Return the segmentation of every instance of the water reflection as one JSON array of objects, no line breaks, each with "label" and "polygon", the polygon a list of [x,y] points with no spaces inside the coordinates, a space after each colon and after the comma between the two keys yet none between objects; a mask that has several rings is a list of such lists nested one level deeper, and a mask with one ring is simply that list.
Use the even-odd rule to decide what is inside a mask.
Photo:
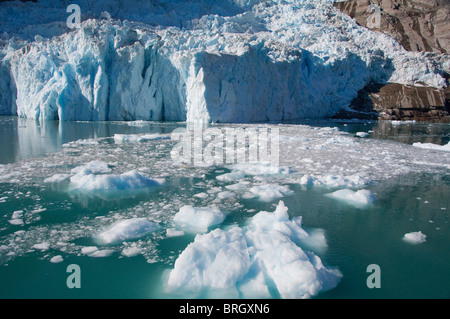
[{"label": "water reflection", "polygon": [[43,156],[47,153],[54,152],[61,150],[63,144],[81,139],[86,139],[108,137],[118,134],[161,133],[170,133],[176,128],[186,125],[182,123],[164,122],[77,122],[44,121],[27,119],[15,117],[0,117],[0,164],[6,164],[15,162],[26,159]]},{"label": "water reflection", "polygon": [[[171,133],[178,127],[186,128],[186,123],[180,122],[147,122],[143,121],[129,122],[75,122],[43,121],[11,117],[0,117],[0,164],[11,163],[30,158],[42,156],[47,153],[61,150],[63,144],[80,139],[111,137],[115,134]],[[412,123],[404,123],[385,121],[356,121],[316,120],[290,124],[301,124],[320,127],[329,126],[337,127],[341,130],[351,133],[361,132],[369,132],[371,138],[392,140],[403,143],[410,144],[417,142],[438,144],[443,145],[450,142],[450,125],[446,124]]]}]

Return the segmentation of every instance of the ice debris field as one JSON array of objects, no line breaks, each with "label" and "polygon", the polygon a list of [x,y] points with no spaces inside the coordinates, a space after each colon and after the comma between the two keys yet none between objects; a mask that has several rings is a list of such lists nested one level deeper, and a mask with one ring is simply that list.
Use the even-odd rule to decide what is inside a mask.
[{"label": "ice debris field", "polygon": [[[338,266],[325,264],[321,258],[328,247],[326,230],[318,228],[303,229],[302,207],[286,207],[284,200],[297,195],[293,188],[324,188],[326,197],[364,212],[369,207],[376,204],[382,194],[374,194],[369,188],[375,183],[398,178],[412,172],[447,174],[450,167],[450,153],[442,150],[426,149],[390,141],[371,139],[344,132],[335,127],[316,127],[308,125],[247,125],[235,127],[248,128],[276,126],[280,131],[280,162],[278,166],[267,163],[244,163],[199,166],[177,163],[171,160],[171,152],[177,142],[164,133],[141,139],[142,134],[130,134],[125,138],[109,137],[77,140],[63,145],[62,150],[39,157],[0,166],[1,198],[6,203],[23,198],[22,210],[2,211],[4,218],[0,225],[0,263],[6,265],[18,257],[35,253],[39,259],[58,264],[71,255],[98,258],[122,258],[143,257],[149,263],[162,263],[167,270],[161,292],[169,296],[256,298],[309,298],[336,287],[343,278]],[[159,244],[171,238],[186,238],[189,242],[182,248],[169,254],[161,254]],[[398,242],[424,243],[426,236],[419,231],[398,234]],[[272,210],[252,209],[249,200],[253,203],[272,203]],[[71,209],[74,204],[91,213],[72,216]],[[113,205],[116,200],[130,200],[133,204],[119,209]],[[69,199],[52,201],[49,191]],[[62,219],[58,222],[44,222],[52,215]],[[295,212],[290,218],[289,211]]]},{"label": "ice debris field", "polygon": [[79,28],[69,29],[66,24],[67,15],[65,3],[47,0],[34,3],[4,2],[0,8],[0,27],[3,32],[0,39],[0,114],[37,119],[86,120],[169,120],[242,123],[328,117],[347,107],[368,82],[430,85],[441,88],[446,84],[442,71],[450,68],[449,59],[442,55],[406,51],[393,39],[360,26],[352,19],[333,7],[331,0],[316,1],[306,0],[270,1],[266,0],[166,1],[79,1],[82,22]]}]

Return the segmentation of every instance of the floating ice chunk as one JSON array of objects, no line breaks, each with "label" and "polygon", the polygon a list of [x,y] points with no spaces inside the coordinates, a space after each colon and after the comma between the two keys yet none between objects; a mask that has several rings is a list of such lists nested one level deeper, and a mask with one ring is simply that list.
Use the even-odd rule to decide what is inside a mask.
[{"label": "floating ice chunk", "polygon": [[23,217],[23,215],[24,211],[22,210],[17,210],[19,211],[14,211],[11,218],[14,219],[18,219]]},{"label": "floating ice chunk", "polygon": [[174,269],[170,272],[167,284],[169,293],[174,292],[181,288],[185,291],[189,291],[198,292],[205,288],[227,290],[231,295],[238,296],[236,288],[236,283],[243,278],[248,271],[250,266],[250,260],[247,248],[247,244],[241,228],[236,227],[228,231],[217,229],[203,235],[197,235],[193,243],[189,244],[175,262]]},{"label": "floating ice chunk", "polygon": [[78,140],[69,142],[62,145],[62,147],[69,148],[74,148],[80,145],[96,145],[100,142],[98,140],[94,139],[80,139]]},{"label": "floating ice chunk", "polygon": [[226,167],[232,170],[244,172],[245,175],[264,175],[285,174],[289,174],[293,172],[288,166],[281,166],[275,165],[271,163],[239,163],[230,165]]},{"label": "floating ice chunk", "polygon": [[357,175],[346,176],[338,175],[324,175],[318,176],[308,175],[304,175],[299,181],[300,185],[313,186],[342,187],[354,187],[363,186],[369,184],[372,180],[369,178]]},{"label": "floating ice chunk", "polygon": [[20,226],[24,225],[24,223],[23,219],[19,218],[15,218],[17,219],[12,219],[7,221],[12,225],[15,225]]},{"label": "floating ice chunk", "polygon": [[143,248],[139,247],[136,243],[132,243],[130,246],[123,248],[121,254],[126,257],[133,257],[139,255],[143,250]]},{"label": "floating ice chunk", "polygon": [[219,289],[226,297],[267,298],[279,295],[283,298],[307,298],[317,294],[321,291],[333,288],[337,285],[342,275],[337,269],[326,268],[319,257],[310,252],[306,252],[298,245],[310,240],[311,235],[301,228],[301,217],[290,220],[284,203],[280,201],[274,213],[261,212],[252,217],[244,227],[234,227],[228,230],[216,229],[204,235],[197,235],[193,243],[189,244],[176,261],[173,269],[169,274],[166,290],[170,293],[184,292],[203,293],[215,293]]},{"label": "floating ice chunk", "polygon": [[64,181],[68,179],[71,175],[69,174],[55,174],[50,177],[49,177],[44,180],[44,183],[59,183]]},{"label": "floating ice chunk", "polygon": [[207,232],[209,227],[217,225],[223,222],[226,216],[226,214],[216,207],[194,207],[186,205],[179,209],[179,212],[175,214],[173,221],[178,225],[184,229],[185,231],[192,232],[202,233]]},{"label": "floating ice chunk", "polygon": [[83,175],[92,174],[97,174],[110,173],[111,169],[107,163],[102,161],[92,161],[84,165],[76,167],[75,168],[71,170],[71,174],[79,174]]},{"label": "floating ice chunk", "polygon": [[63,262],[63,257],[61,255],[57,255],[53,257],[50,260],[51,263],[58,263]]},{"label": "floating ice chunk", "polygon": [[233,192],[229,191],[225,191],[221,192],[217,194],[217,198],[222,199],[232,198],[236,196],[237,195]]},{"label": "floating ice chunk", "polygon": [[373,193],[369,190],[361,190],[355,191],[348,189],[343,189],[326,195],[336,199],[344,201],[356,207],[360,207],[361,208],[373,203],[376,199]]},{"label": "floating ice chunk", "polygon": [[159,230],[161,227],[156,223],[151,221],[146,218],[132,218],[130,219],[122,220],[115,223],[105,231],[99,234],[97,237],[103,244],[107,244],[116,243],[124,241],[136,239],[147,235],[152,232]]},{"label": "floating ice chunk", "polygon": [[199,193],[196,194],[192,196],[194,196],[194,197],[203,199],[208,197],[208,194],[203,192]]},{"label": "floating ice chunk", "polygon": [[232,172],[220,175],[219,175],[215,178],[220,181],[226,182],[230,182],[237,181],[244,178],[245,176],[245,172],[243,171],[235,171],[233,172]]},{"label": "floating ice chunk", "polygon": [[88,255],[95,252],[99,250],[98,247],[94,246],[85,246],[87,247],[82,247],[81,249],[81,253],[87,255]]},{"label": "floating ice chunk", "polygon": [[247,189],[247,188],[250,183],[251,182],[244,181],[240,181],[239,183],[228,185],[224,187],[228,189],[228,190],[237,192],[241,192]]},{"label": "floating ice chunk", "polygon": [[88,247],[84,247],[81,249],[81,253],[90,257],[106,257],[110,256],[113,252],[114,251],[106,249],[104,250],[99,250],[99,248],[95,246],[86,246]]},{"label": "floating ice chunk", "polygon": [[416,121],[414,120],[393,120],[389,122],[393,125],[412,124],[416,123]]},{"label": "floating ice chunk", "polygon": [[424,143],[416,142],[418,143],[413,143],[413,146],[416,147],[424,149],[436,150],[441,151],[445,151],[450,152],[450,142],[445,145],[441,145],[430,143]]},{"label": "floating ice chunk", "polygon": [[368,137],[370,134],[366,132],[357,132],[355,135],[358,137],[363,138]]},{"label": "floating ice chunk", "polygon": [[141,173],[136,170],[133,170],[119,175],[111,174],[92,174],[87,171],[82,171],[71,177],[70,180],[75,189],[96,190],[123,190],[144,188],[154,186],[159,186],[163,181],[159,179],[153,179],[145,173]]},{"label": "floating ice chunk", "polygon": [[410,243],[416,244],[425,242],[427,236],[420,231],[416,232],[414,232],[406,233],[402,239]]},{"label": "floating ice chunk", "polygon": [[175,237],[182,236],[184,235],[184,231],[178,230],[177,230],[174,228],[170,228],[166,229],[166,237]]},{"label": "floating ice chunk", "polygon": [[49,248],[49,243],[47,242],[41,242],[43,243],[39,243],[32,246],[32,248],[37,249],[43,251],[48,250]]},{"label": "floating ice chunk", "polygon": [[294,192],[287,186],[275,184],[262,184],[264,185],[259,185],[251,187],[249,191],[256,196],[262,201],[267,202],[269,202],[275,199],[281,198],[285,196],[292,195]]},{"label": "floating ice chunk", "polygon": [[149,141],[154,140],[166,139],[170,139],[170,135],[164,135],[157,133],[153,134],[114,134],[114,140],[116,144],[125,143],[140,143]]},{"label": "floating ice chunk", "polygon": [[11,225],[15,225],[20,226],[24,225],[24,222],[22,218],[23,216],[24,211],[22,210],[17,210],[19,211],[14,211],[12,215],[11,220],[8,220],[8,221]]}]

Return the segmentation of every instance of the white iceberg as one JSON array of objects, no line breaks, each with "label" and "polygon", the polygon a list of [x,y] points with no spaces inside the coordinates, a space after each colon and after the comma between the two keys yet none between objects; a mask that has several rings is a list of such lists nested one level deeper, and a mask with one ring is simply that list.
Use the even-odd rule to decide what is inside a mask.
[{"label": "white iceberg", "polygon": [[101,161],[94,160],[87,163],[83,165],[79,166],[76,167],[71,170],[71,174],[78,174],[82,175],[95,174],[99,174],[108,173],[112,171],[112,170],[108,164],[108,163]]},{"label": "white iceberg", "polygon": [[326,195],[328,196],[342,201],[343,201],[351,205],[362,208],[367,206],[375,202],[376,198],[373,193],[369,190],[361,190],[355,191],[348,189],[342,189]]},{"label": "white iceberg", "polygon": [[370,134],[366,132],[359,132],[355,133],[356,136],[361,138],[365,138],[369,136]]},{"label": "white iceberg", "polygon": [[332,175],[329,174],[325,175],[321,175],[317,176],[313,175],[306,175],[302,176],[298,182],[302,185],[309,186],[316,186],[339,187],[352,187],[363,186],[368,184],[372,182],[370,178],[358,175],[342,176],[344,175]]},{"label": "white iceberg", "polygon": [[410,243],[417,244],[422,243],[426,241],[427,236],[420,231],[416,232],[414,232],[406,233],[403,238],[403,240],[408,242]]},{"label": "white iceberg", "polygon": [[281,166],[270,163],[240,163],[236,164],[228,165],[227,168],[236,171],[228,174],[242,174],[255,176],[256,175],[275,175],[279,174],[283,175],[292,173],[292,169],[286,166]]},{"label": "white iceberg", "polygon": [[93,190],[120,190],[139,189],[159,185],[163,182],[159,179],[154,179],[144,173],[141,173],[136,170],[132,170],[121,174],[94,174],[84,171],[77,173],[70,178],[70,182],[74,189]]},{"label": "white iceberg", "polygon": [[244,178],[245,176],[245,172],[241,171],[235,171],[233,172],[227,173],[220,175],[216,176],[216,179],[220,181],[226,182],[230,182],[237,181]]},{"label": "white iceberg", "polygon": [[107,249],[100,250],[98,247],[94,246],[85,246],[87,247],[82,247],[81,252],[84,255],[91,257],[101,258],[110,256],[113,252],[113,250]]},{"label": "white iceberg", "polygon": [[432,143],[424,143],[416,142],[418,143],[413,143],[413,146],[416,147],[424,149],[434,150],[450,152],[450,142],[445,145],[440,145]]},{"label": "white iceberg", "polygon": [[32,247],[32,248],[37,249],[43,251],[49,250],[50,246],[48,242],[41,242],[43,243],[34,244]]},{"label": "white iceberg", "polygon": [[221,223],[225,220],[226,214],[216,207],[195,207],[187,205],[181,207],[174,217],[173,222],[184,230],[184,231],[198,233],[203,233],[207,232],[210,227],[217,225]]},{"label": "white iceberg", "polygon": [[64,261],[63,257],[60,255],[55,255],[57,256],[53,256],[50,260],[51,263],[59,263]]},{"label": "white iceberg", "polygon": [[112,225],[106,230],[97,235],[96,237],[101,243],[106,244],[110,244],[119,243],[125,241],[133,240],[147,235],[162,228],[156,223],[151,221],[146,218],[132,218],[130,219],[120,220]]},{"label": "white iceberg", "polygon": [[45,179],[44,178],[44,183],[60,183],[68,179],[71,175],[69,174],[55,174],[51,176]]},{"label": "white iceberg", "polygon": [[[278,294],[283,298],[309,298],[322,291],[334,288],[338,283],[342,275],[338,270],[325,267],[319,257],[310,251],[304,251],[300,246],[307,242],[311,242],[311,236],[301,226],[301,217],[290,220],[284,203],[280,201],[274,213],[261,212],[252,217],[245,227],[234,227],[228,230],[216,229],[204,235],[197,235],[193,243],[189,244],[176,261],[174,267],[170,272],[167,283],[167,293],[189,292],[196,294],[206,291],[211,294],[229,297],[237,297],[241,295],[246,298],[270,298],[272,294]],[[317,246],[327,245],[324,239],[318,239]]]},{"label": "white iceberg", "polygon": [[121,253],[121,255],[125,256],[126,257],[134,257],[142,253],[143,249],[144,248],[139,247],[136,243],[132,243],[131,245],[124,248],[123,249]]},{"label": "white iceberg", "polygon": [[260,200],[265,202],[269,202],[280,198],[294,194],[293,190],[290,190],[288,186],[276,184],[270,183],[272,184],[267,184],[257,185],[249,188],[249,192],[255,196]]},{"label": "white iceberg", "polygon": [[114,134],[114,139],[115,143],[119,144],[126,143],[141,143],[154,140],[166,139],[170,139],[170,135],[164,135],[157,133],[153,134]]}]

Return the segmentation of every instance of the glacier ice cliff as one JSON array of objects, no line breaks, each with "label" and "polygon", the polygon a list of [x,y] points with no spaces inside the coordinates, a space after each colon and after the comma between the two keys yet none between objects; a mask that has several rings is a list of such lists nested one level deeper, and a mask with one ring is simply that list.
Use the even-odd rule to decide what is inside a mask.
[{"label": "glacier ice cliff", "polygon": [[[126,5],[121,1],[79,1],[84,20],[79,29],[71,30],[65,26],[66,8],[53,0],[23,4],[3,2],[0,6],[3,33],[0,38],[0,114],[37,119],[80,120],[133,120],[207,122],[258,122],[330,117],[346,107],[369,82],[411,84],[421,83],[439,88],[446,85],[443,70],[449,66],[448,59],[436,54],[407,51],[393,39],[360,26],[352,19],[333,7],[333,1],[287,0],[167,1],[129,1]],[[29,17],[36,19],[38,23],[28,22]]]}]

